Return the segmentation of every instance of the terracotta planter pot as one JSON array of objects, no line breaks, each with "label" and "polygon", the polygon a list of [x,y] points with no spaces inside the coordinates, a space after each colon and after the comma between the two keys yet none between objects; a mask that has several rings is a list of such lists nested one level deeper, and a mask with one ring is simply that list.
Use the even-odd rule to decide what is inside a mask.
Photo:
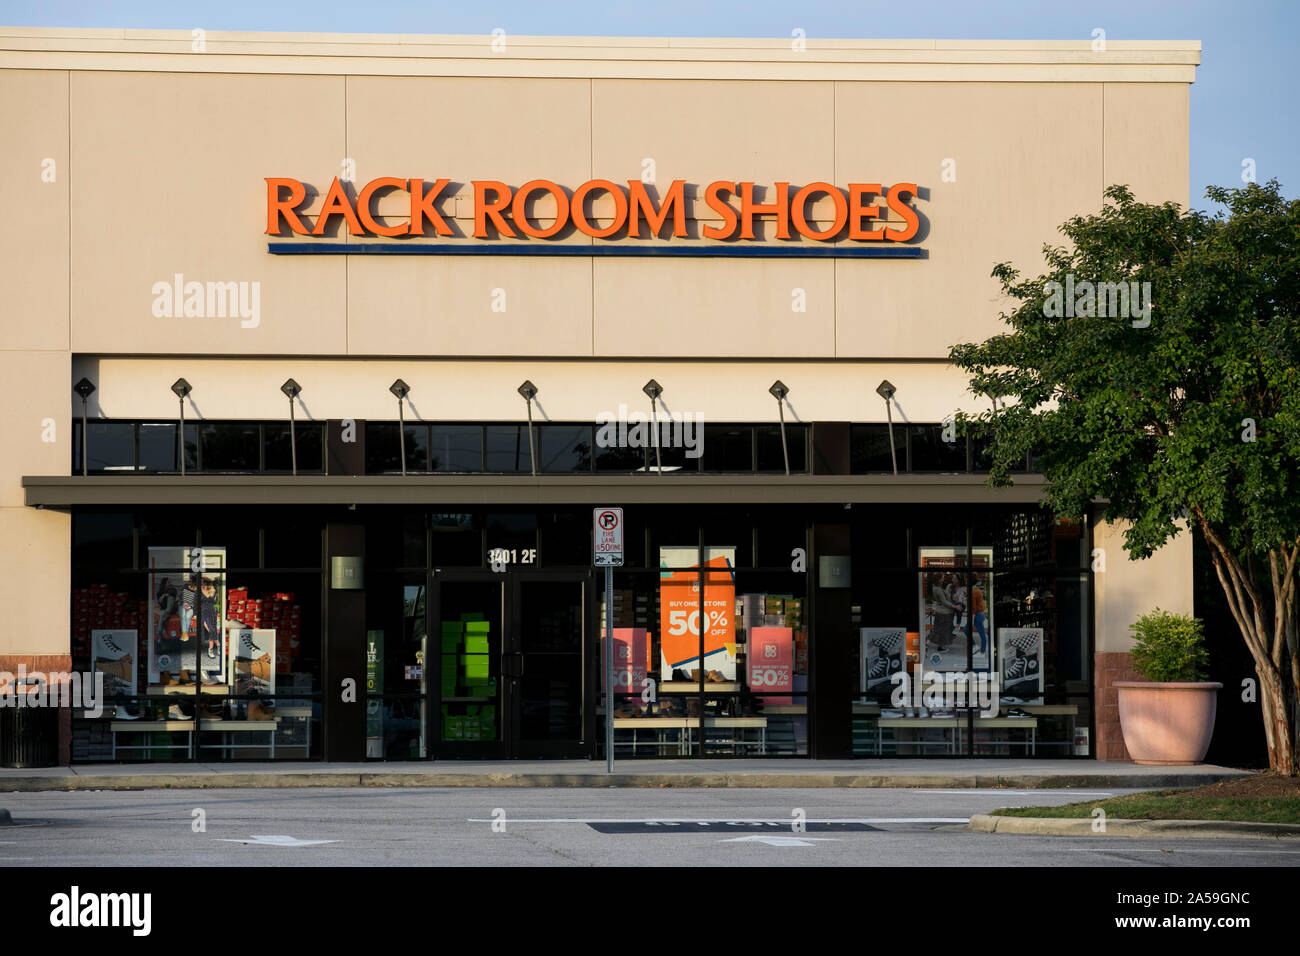
[{"label": "terracotta planter pot", "polygon": [[1172,765],[1202,763],[1209,746],[1216,716],[1217,692],[1224,686],[1217,682],[1152,682],[1118,681],[1112,685],[1118,690],[1118,703],[1122,734],[1129,753],[1136,763],[1150,765]]}]

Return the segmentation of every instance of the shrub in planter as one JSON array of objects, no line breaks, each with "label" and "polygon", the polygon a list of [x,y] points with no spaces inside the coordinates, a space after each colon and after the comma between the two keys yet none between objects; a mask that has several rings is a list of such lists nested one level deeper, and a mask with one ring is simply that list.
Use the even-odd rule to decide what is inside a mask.
[{"label": "shrub in planter", "polygon": [[1202,762],[1209,745],[1216,713],[1217,695],[1223,684],[1204,681],[1208,662],[1201,620],[1190,616],[1174,614],[1157,609],[1139,618],[1131,627],[1135,642],[1130,654],[1134,669],[1147,680],[1117,683],[1121,729],[1130,755],[1138,764],[1182,764]]},{"label": "shrub in planter", "polygon": [[1135,639],[1130,655],[1134,669],[1149,682],[1196,682],[1205,680],[1208,666],[1208,654],[1204,646],[1203,622],[1189,615],[1178,615],[1157,608],[1139,619],[1129,628]]}]

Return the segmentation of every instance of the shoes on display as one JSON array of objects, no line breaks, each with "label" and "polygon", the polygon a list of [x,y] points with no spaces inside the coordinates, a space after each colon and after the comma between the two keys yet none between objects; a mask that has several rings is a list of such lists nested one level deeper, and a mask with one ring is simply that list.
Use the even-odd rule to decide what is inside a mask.
[{"label": "shoes on display", "polygon": [[265,653],[255,660],[235,659],[236,669],[241,673],[250,675],[265,682],[270,679],[270,653]]},{"label": "shoes on display", "polygon": [[170,671],[161,671],[159,677],[159,685],[166,686],[172,684],[173,680]]},{"label": "shoes on display", "polygon": [[129,682],[133,669],[132,655],[126,655],[117,660],[111,661],[101,660],[96,662],[95,667],[97,671],[125,682]]},{"label": "shoes on display", "polygon": [[185,714],[179,704],[173,704],[169,706],[168,719],[174,721],[185,721],[192,720],[192,716]]},{"label": "shoes on display", "polygon": [[873,639],[871,643],[884,652],[889,652],[897,649],[902,644],[902,637],[896,633],[885,637]]},{"label": "shoes on display", "polygon": [[140,713],[131,711],[128,706],[119,704],[115,706],[114,719],[119,720],[135,720],[140,718]]},{"label": "shoes on display", "polygon": [[[248,702],[247,719],[251,721],[258,721],[271,720],[275,719],[275,712],[273,702],[255,699]],[[620,716],[618,709],[615,709],[615,715]]]}]

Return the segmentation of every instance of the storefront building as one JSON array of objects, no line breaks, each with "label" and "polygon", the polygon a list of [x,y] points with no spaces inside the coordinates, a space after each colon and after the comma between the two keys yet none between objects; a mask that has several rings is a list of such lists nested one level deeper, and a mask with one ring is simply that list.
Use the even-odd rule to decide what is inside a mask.
[{"label": "storefront building", "polygon": [[[806,41],[298,35],[6,29],[0,32],[0,162],[10,198],[0,248],[6,293],[0,361],[8,404],[0,476],[0,671],[101,675],[105,706],[62,708],[61,761],[603,757],[603,629],[613,624],[616,755],[1124,757],[1110,681],[1124,662],[1130,620],[1152,606],[1191,611],[1191,547],[1185,535],[1147,562],[1127,562],[1117,529],[1095,519],[1063,525],[1044,512],[1032,459],[1013,488],[985,488],[986,445],[952,427],[953,413],[982,407],[946,359],[949,346],[1000,332],[996,262],[1034,271],[1065,218],[1098,209],[1105,185],[1126,182],[1141,201],[1188,201],[1188,93],[1200,55],[1197,43]],[[625,555],[608,605],[593,555],[595,509],[621,507]]]}]

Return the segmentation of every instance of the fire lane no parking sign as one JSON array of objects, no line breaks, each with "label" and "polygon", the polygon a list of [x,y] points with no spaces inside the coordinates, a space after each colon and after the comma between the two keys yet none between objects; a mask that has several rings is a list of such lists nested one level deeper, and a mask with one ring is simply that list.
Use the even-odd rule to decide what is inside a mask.
[{"label": "fire lane no parking sign", "polygon": [[593,516],[593,565],[597,567],[606,566],[622,566],[624,562],[624,529],[622,508],[603,507],[594,509]]}]

